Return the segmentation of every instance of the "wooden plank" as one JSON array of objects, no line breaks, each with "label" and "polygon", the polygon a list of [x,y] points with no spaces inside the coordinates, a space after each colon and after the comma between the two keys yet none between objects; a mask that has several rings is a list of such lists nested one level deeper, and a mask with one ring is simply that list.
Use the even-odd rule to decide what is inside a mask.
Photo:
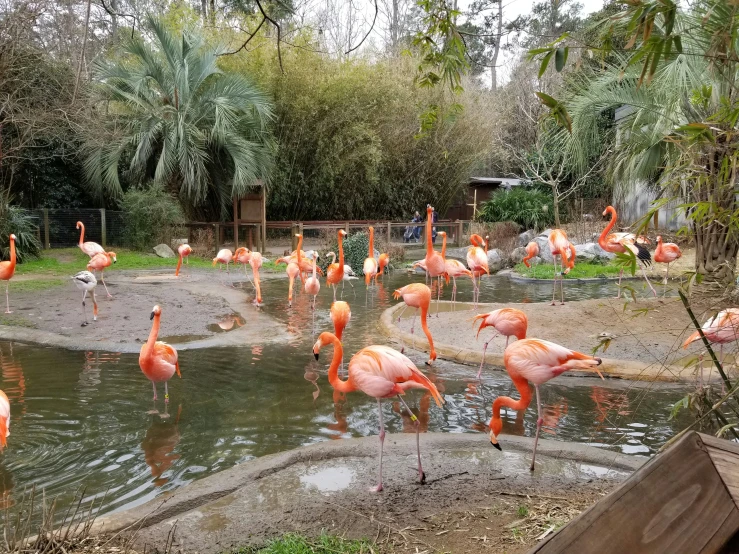
[{"label": "wooden plank", "polygon": [[726,440],[707,435],[700,434],[703,443],[726,487],[739,509],[739,444]]},{"label": "wooden plank", "polygon": [[683,554],[714,554],[720,552],[739,527],[739,512],[716,469],[698,434],[692,431],[667,451],[651,460],[614,491],[560,530],[546,541],[534,547],[530,552],[542,554],[567,553],[584,553],[615,554],[634,553],[645,554],[671,552]]}]

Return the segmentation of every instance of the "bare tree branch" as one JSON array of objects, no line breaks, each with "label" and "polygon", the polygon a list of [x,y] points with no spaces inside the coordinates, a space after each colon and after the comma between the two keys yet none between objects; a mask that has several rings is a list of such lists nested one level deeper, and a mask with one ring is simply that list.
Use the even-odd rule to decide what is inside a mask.
[{"label": "bare tree branch", "polygon": [[370,34],[374,28],[377,18],[379,10],[378,1],[374,0],[375,11],[373,20],[370,28],[362,39],[358,44],[350,48],[345,52],[345,56],[349,54],[353,51],[357,49],[363,44]]},{"label": "bare tree branch", "polygon": [[255,30],[245,41],[239,48],[233,51],[221,54],[221,56],[232,55],[236,54],[245,48],[248,44],[257,34],[267,19],[264,17],[260,20],[259,24]]}]

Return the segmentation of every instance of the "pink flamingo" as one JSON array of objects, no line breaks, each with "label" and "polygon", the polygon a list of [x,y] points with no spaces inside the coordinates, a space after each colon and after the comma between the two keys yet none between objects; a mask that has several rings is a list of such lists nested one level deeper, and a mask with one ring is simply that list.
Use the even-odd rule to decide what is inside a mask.
[{"label": "pink flamingo", "polygon": [[7,446],[7,438],[10,434],[9,428],[10,426],[10,404],[7,395],[0,389],[0,450]]},{"label": "pink flamingo", "polygon": [[313,296],[312,310],[315,311],[316,302],[316,298],[320,291],[320,282],[316,274],[316,265],[318,256],[317,253],[312,256],[312,276],[307,278],[304,284],[304,289],[306,293]]},{"label": "pink flamingo", "polygon": [[531,268],[529,261],[527,261],[539,255],[540,250],[539,249],[538,243],[534,241],[530,241],[526,246],[525,251],[526,249],[526,255],[522,261],[527,268]]},{"label": "pink flamingo", "polygon": [[466,268],[460,261],[453,259],[446,260],[447,233],[441,230],[438,234],[442,236],[443,241],[441,255],[445,263],[445,271],[447,283],[448,285],[449,277],[453,278],[452,302],[454,308],[456,301],[456,291],[457,293],[456,277],[469,276],[473,281],[473,288],[474,286],[474,279],[471,271]]},{"label": "pink flamingo", "polygon": [[473,319],[473,325],[476,320],[480,319],[482,320],[478,329],[477,338],[482,329],[488,327],[493,327],[496,332],[489,341],[484,343],[482,359],[476,379],[480,379],[482,369],[488,344],[499,334],[506,337],[506,347],[507,349],[510,336],[514,336],[519,340],[525,339],[527,331],[528,322],[526,314],[518,309],[508,308],[501,308],[485,314],[476,315]]},{"label": "pink flamingo", "polygon": [[601,359],[577,352],[548,341],[536,339],[523,339],[515,342],[506,348],[504,355],[504,363],[507,371],[520,395],[520,399],[516,401],[506,396],[497,397],[493,403],[493,415],[489,425],[491,444],[499,450],[503,450],[496,440],[502,429],[500,411],[502,406],[517,410],[525,410],[530,404],[532,397],[529,383],[533,383],[536,393],[538,420],[530,470],[534,471],[536,450],[541,426],[543,422],[539,390],[539,386],[568,370],[578,369],[595,371],[603,379],[602,374],[595,368],[602,363]]},{"label": "pink flamingo", "polygon": [[[554,229],[551,233],[548,240],[548,245],[553,257],[554,272],[553,289],[553,297],[551,305],[555,305],[556,284],[558,279],[560,282],[561,300],[561,304],[564,305],[563,281],[563,274],[567,274],[571,270],[569,258],[570,248],[570,243],[565,232],[560,229]],[[557,257],[560,256],[560,273],[557,272]]]},{"label": "pink flamingo", "polygon": [[87,271],[100,271],[101,275],[101,280],[104,285],[108,298],[112,298],[112,296],[108,290],[104,280],[104,269],[113,263],[117,263],[116,252],[102,252],[94,255],[90,260],[87,266]]},{"label": "pink flamingo", "polygon": [[[723,364],[723,345],[727,343],[733,342],[739,339],[739,308],[729,308],[719,312],[716,316],[710,318],[703,324],[701,328],[706,339],[711,343],[716,343],[720,344],[720,348],[719,363]],[[700,340],[700,333],[696,331],[683,342],[683,349],[687,349],[690,344],[696,341]],[[703,382],[703,377],[702,356],[700,359],[701,387]]]},{"label": "pink flamingo", "polygon": [[378,272],[378,263],[374,256],[374,227],[370,226],[369,229],[369,238],[368,257],[364,260],[363,267],[363,272],[364,274],[366,287],[369,287],[370,281],[375,278]]},{"label": "pink flamingo", "polygon": [[179,254],[176,270],[175,276],[178,277],[184,258],[187,263],[187,261],[189,256],[192,252],[192,248],[187,244],[181,244],[178,248],[178,256]]},{"label": "pink flamingo", "polygon": [[470,235],[470,241],[472,245],[468,250],[466,257],[468,266],[472,273],[473,285],[473,304],[476,309],[479,299],[479,285],[478,280],[485,274],[489,274],[489,269],[487,253],[487,241],[483,241],[482,237],[476,234]]},{"label": "pink flamingo", "polygon": [[263,305],[260,286],[259,270],[262,266],[263,260],[261,253],[257,252],[251,252],[249,259],[249,263],[252,268],[255,288],[256,292],[256,296],[254,302],[258,307]]},{"label": "pink flamingo", "polygon": [[[431,290],[427,285],[419,283],[412,283],[394,291],[393,296],[397,301],[401,296],[406,306],[403,311],[408,307],[416,308],[416,315],[421,310],[421,324],[423,331],[427,338],[430,348],[430,355],[426,365],[430,365],[438,357],[434,348],[433,338],[427,325],[427,320],[431,299]],[[411,334],[414,334],[415,314],[414,315],[411,328]],[[402,317],[402,312],[398,320]]]},{"label": "pink flamingo", "polygon": [[386,346],[378,345],[369,346],[356,353],[349,362],[347,381],[341,381],[338,375],[338,370],[343,354],[342,342],[333,334],[324,331],[319,337],[313,348],[314,357],[318,360],[321,348],[332,343],[334,349],[332,361],[328,373],[329,382],[336,391],[344,393],[360,390],[366,394],[377,399],[380,422],[379,482],[374,491],[379,492],[383,490],[382,475],[382,460],[385,432],[382,411],[381,399],[396,396],[410,414],[416,426],[416,435],[419,482],[423,484],[426,478],[422,468],[420,450],[420,426],[417,418],[402,398],[406,391],[415,388],[425,389],[431,393],[439,407],[444,401],[434,384],[404,355]]},{"label": "pink flamingo", "polygon": [[233,254],[230,249],[224,248],[226,249],[221,249],[213,260],[212,265],[214,267],[219,263],[219,275],[221,271],[223,264],[225,264],[228,277],[230,280],[230,276],[229,265],[233,258]]},{"label": "pink flamingo", "polygon": [[328,266],[326,273],[326,280],[327,284],[333,287],[334,302],[336,299],[336,287],[338,283],[345,279],[345,271],[343,244],[343,238],[348,235],[345,230],[339,229],[337,233],[337,238],[339,253],[339,263],[333,262]]},{"label": "pink flamingo", "polygon": [[78,221],[76,224],[77,229],[81,230],[81,232],[78,246],[84,253],[91,257],[99,253],[106,253],[103,247],[97,243],[93,242],[84,242],[84,236],[85,228],[82,222]]},{"label": "pink flamingo", "polygon": [[330,310],[330,317],[334,326],[334,334],[339,338],[337,339],[342,340],[344,330],[351,318],[351,312],[349,304],[344,301],[337,301],[332,303]]},{"label": "pink flamingo", "polygon": [[385,268],[389,265],[390,259],[388,253],[381,253],[379,258],[378,265],[378,270],[374,277],[376,285],[378,277],[383,276]]},{"label": "pink flamingo", "polygon": [[[644,266],[651,264],[651,256],[648,250],[640,242],[649,242],[642,240],[631,233],[625,233],[621,232],[615,233],[610,232],[617,222],[617,213],[613,206],[608,206],[603,213],[603,217],[610,214],[612,218],[599,237],[598,243],[601,248],[612,253],[624,253],[628,250],[634,254],[638,260],[642,262],[641,266],[645,280],[656,297],[656,292],[652,286],[646,274]],[[619,273],[618,290],[618,294],[616,298],[620,298],[621,292],[621,281],[623,274],[623,267]]]},{"label": "pink flamingo", "polygon": [[441,285],[441,279],[445,274],[446,267],[443,258],[440,253],[435,251],[433,247],[433,241],[432,224],[434,208],[430,205],[427,205],[426,236],[426,255],[424,259],[427,273],[432,281],[434,277],[438,277],[437,290],[437,318],[439,308]]},{"label": "pink flamingo", "polygon": [[657,236],[657,247],[654,253],[654,261],[667,264],[667,269],[664,281],[664,288],[663,297],[666,293],[669,271],[669,264],[682,257],[682,253],[679,248],[675,243],[664,243],[661,236]]},{"label": "pink flamingo", "polygon": [[9,235],[10,255],[10,260],[0,262],[0,280],[6,281],[6,309],[5,313],[8,314],[12,313],[9,308],[9,281],[14,275],[16,264],[16,252],[15,245],[16,237],[13,233]]},{"label": "pink flamingo", "polygon": [[[152,310],[150,318],[153,323],[147,342],[142,347],[140,352],[139,363],[141,370],[152,383],[154,393],[153,400],[157,401],[156,382],[164,382],[165,392],[165,404],[169,404],[169,399],[167,381],[176,373],[181,378],[176,349],[168,344],[157,340],[160,325],[161,309],[157,304]],[[160,414],[164,419],[169,414]],[[151,413],[159,413],[154,409]]]}]

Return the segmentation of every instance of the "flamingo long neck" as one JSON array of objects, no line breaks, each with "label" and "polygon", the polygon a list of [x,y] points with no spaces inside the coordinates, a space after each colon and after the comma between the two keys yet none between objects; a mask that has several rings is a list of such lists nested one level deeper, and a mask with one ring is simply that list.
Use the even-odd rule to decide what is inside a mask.
[{"label": "flamingo long neck", "polygon": [[329,382],[336,392],[351,392],[357,389],[350,382],[349,377],[346,381],[342,381],[339,377],[338,370],[343,357],[343,348],[340,341],[337,337],[333,336],[331,340],[334,348],[332,361],[328,371],[328,378]]},{"label": "flamingo long neck", "polygon": [[484,251],[487,255],[488,252],[488,249],[489,237],[486,236],[486,240],[484,242]]},{"label": "flamingo long neck", "polygon": [[16,265],[16,258],[15,239],[10,238],[10,262],[11,270],[15,270],[14,269]]},{"label": "flamingo long neck", "polygon": [[83,225],[80,221],[80,234],[79,245],[82,246],[84,242],[84,234],[85,230],[84,223]]},{"label": "flamingo long neck", "polygon": [[313,257],[312,271],[312,275],[313,279],[316,279],[316,259],[317,258]]},{"label": "flamingo long neck", "polygon": [[520,399],[517,401],[510,397],[504,396],[497,397],[493,403],[493,416],[490,423],[490,427],[497,436],[502,428],[502,422],[500,414],[501,408],[503,406],[519,411],[527,408],[532,400],[532,393],[528,381],[520,376],[515,377],[511,376],[513,382],[520,395]]},{"label": "flamingo long neck", "polygon": [[329,254],[332,258],[331,265],[333,265],[336,261],[336,254],[334,252],[330,252]]},{"label": "flamingo long neck", "polygon": [[178,276],[180,271],[183,259],[182,253],[181,255],[180,253],[176,269],[176,271],[175,275]]},{"label": "flamingo long neck", "polygon": [[152,326],[146,345],[146,356],[149,356],[153,351],[154,345],[157,339],[160,326],[160,314],[155,314]]},{"label": "flamingo long neck", "polygon": [[421,323],[422,329],[428,340],[430,348],[430,356],[433,360],[436,356],[436,354],[431,333],[427,325],[428,306],[425,304],[421,306]]},{"label": "flamingo long neck", "polygon": [[447,238],[446,234],[442,235],[442,237],[443,242],[442,243],[442,248],[441,253],[442,259],[446,260],[445,259],[446,252]]},{"label": "flamingo long neck", "polygon": [[343,240],[343,236],[340,232],[338,237],[339,259],[339,269],[343,274],[344,265],[344,261]]},{"label": "flamingo long neck", "polygon": [[431,257],[434,251],[432,241],[432,228],[433,210],[430,206],[427,209],[426,234],[426,257],[427,259]]},{"label": "flamingo long neck", "polygon": [[615,225],[617,220],[617,215],[616,210],[612,208],[607,210],[612,216],[610,221],[601,234],[598,241],[600,247],[605,249],[606,239],[607,236],[611,231]]},{"label": "flamingo long neck", "polygon": [[368,258],[374,258],[374,231],[373,227],[369,227],[369,249]]}]

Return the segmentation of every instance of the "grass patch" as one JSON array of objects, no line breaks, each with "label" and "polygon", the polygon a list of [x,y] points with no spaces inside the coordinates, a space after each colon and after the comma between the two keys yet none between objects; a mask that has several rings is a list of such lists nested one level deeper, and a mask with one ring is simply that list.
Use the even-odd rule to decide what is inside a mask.
[{"label": "grass patch", "polygon": [[378,552],[378,548],[366,540],[349,540],[324,534],[318,538],[314,539],[294,534],[288,534],[281,538],[270,542],[264,546],[256,547],[244,547],[236,550],[234,554],[370,554]]},{"label": "grass patch", "polygon": [[12,280],[10,286],[11,293],[14,292],[32,292],[45,290],[60,286],[68,282],[66,279],[56,278],[44,278],[40,279],[20,280]]},{"label": "grass patch", "polygon": [[[565,278],[601,278],[618,276],[621,268],[611,263],[607,264],[585,263],[576,263],[575,267],[569,272]],[[515,265],[514,271],[523,277],[539,279],[554,279],[554,266],[551,264],[539,264],[528,269],[523,263]]]},{"label": "grass patch", "polygon": [[[54,277],[67,277],[85,269],[90,258],[78,248],[65,248],[48,250],[44,251],[39,259],[32,260],[16,266],[16,275],[40,275]],[[177,264],[177,258],[161,258],[153,254],[122,248],[111,248],[110,251],[115,251],[117,256],[117,263],[106,269],[106,273],[121,270],[165,269],[170,267],[173,271]],[[195,268],[212,268],[212,261],[191,256],[188,263]],[[261,271],[266,272],[284,271],[284,266],[280,267],[275,265],[273,260],[263,264]]]}]

